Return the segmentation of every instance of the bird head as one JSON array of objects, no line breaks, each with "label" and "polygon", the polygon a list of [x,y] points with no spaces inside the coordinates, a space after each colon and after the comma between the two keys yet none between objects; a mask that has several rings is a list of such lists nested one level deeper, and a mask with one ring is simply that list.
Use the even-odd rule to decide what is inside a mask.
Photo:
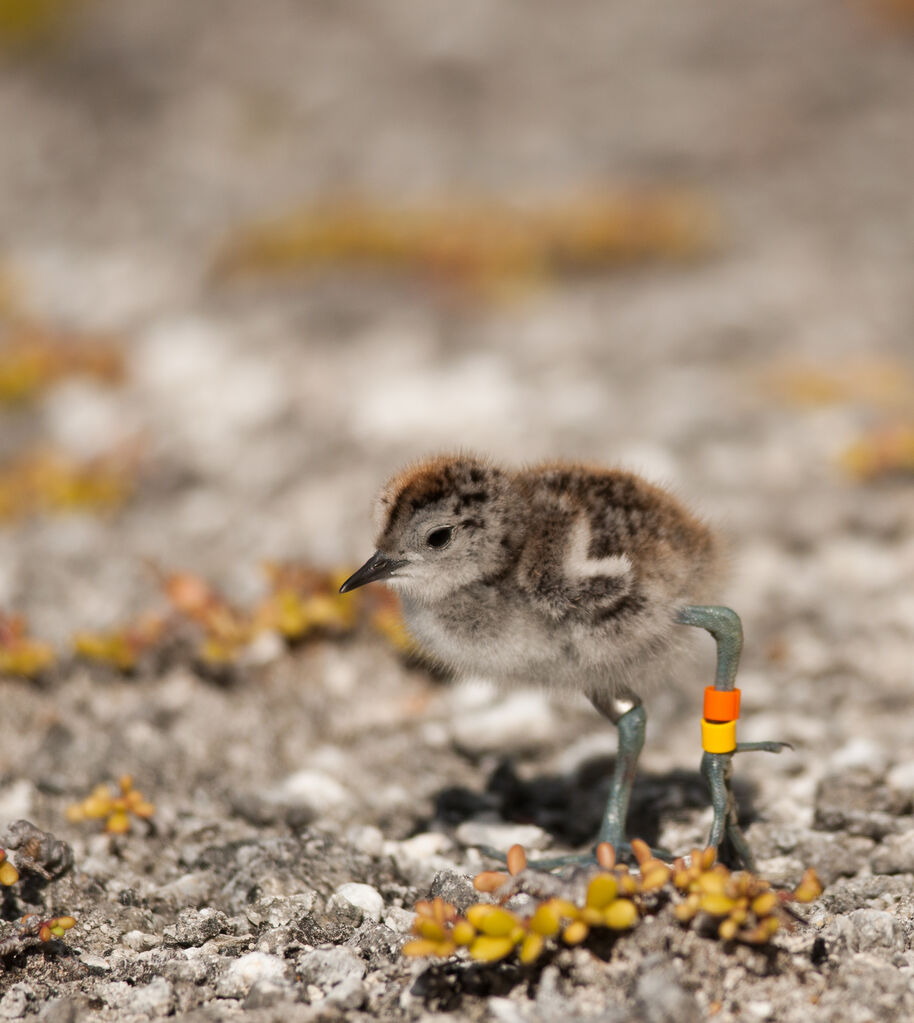
[{"label": "bird head", "polygon": [[510,480],[506,474],[483,460],[464,455],[431,459],[410,467],[387,482],[376,501],[375,512],[377,552],[340,588],[345,593],[369,582],[383,580],[423,604],[440,601],[456,590],[499,572],[510,556],[513,506]]}]

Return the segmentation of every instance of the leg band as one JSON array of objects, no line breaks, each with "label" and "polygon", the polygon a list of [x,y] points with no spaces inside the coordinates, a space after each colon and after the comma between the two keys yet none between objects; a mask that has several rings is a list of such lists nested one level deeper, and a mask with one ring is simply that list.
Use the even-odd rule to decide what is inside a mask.
[{"label": "leg band", "polygon": [[736,748],[736,721],[714,722],[702,719],[702,745],[705,752],[718,754],[734,752]]},{"label": "leg band", "polygon": [[709,686],[705,688],[703,714],[704,718],[712,722],[725,722],[734,721],[739,718],[741,689],[736,688],[729,690],[720,690],[713,686]]}]

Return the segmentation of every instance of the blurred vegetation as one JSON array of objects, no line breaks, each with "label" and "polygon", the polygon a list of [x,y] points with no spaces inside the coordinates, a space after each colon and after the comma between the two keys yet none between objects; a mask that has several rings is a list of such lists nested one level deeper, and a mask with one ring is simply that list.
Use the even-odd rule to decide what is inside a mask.
[{"label": "blurred vegetation", "polygon": [[124,775],[119,779],[117,790],[113,790],[111,786],[103,784],[96,787],[88,797],[80,802],[69,806],[66,811],[67,820],[73,823],[89,820],[103,820],[105,824],[104,831],[113,834],[125,834],[131,830],[131,818],[136,817],[143,820],[148,820],[155,814],[155,808],[134,785],[132,776]]},{"label": "blurred vegetation", "polygon": [[[157,573],[162,591],[172,608],[167,611],[150,611],[119,627],[103,632],[82,631],[73,636],[73,650],[80,659],[106,665],[121,673],[132,673],[168,650],[185,654],[194,662],[211,669],[227,669],[244,662],[247,653],[260,636],[271,633],[290,646],[316,639],[345,639],[363,631],[380,636],[405,657],[418,657],[419,652],[405,628],[395,594],[379,587],[341,596],[337,590],[351,570],[326,571],[298,563],[269,563],[264,567],[269,587],[263,599],[250,608],[236,608],[206,580],[189,572]],[[58,664],[58,655],[50,646],[30,636],[25,618],[0,614],[0,674],[34,679]]]},{"label": "blurred vegetation", "polygon": [[898,362],[860,359],[823,366],[782,364],[769,370],[766,376],[766,386],[772,396],[786,404],[809,409],[834,405],[855,407],[872,422],[863,429],[859,437],[839,453],[838,464],[854,481],[868,482],[889,478],[914,478],[914,374]]},{"label": "blurred vegetation", "polygon": [[[58,381],[75,376],[87,376],[103,383],[114,385],[123,382],[125,369],[121,344],[113,338],[52,330],[47,327],[14,319],[0,335],[0,405],[33,401]],[[0,318],[2,314],[3,297],[0,293]]]},{"label": "blurred vegetation", "polygon": [[79,460],[61,452],[45,449],[21,455],[0,468],[0,521],[17,519],[44,512],[62,512],[83,511],[100,512],[116,510],[127,500],[134,487],[135,460],[127,450],[88,460]]},{"label": "blurred vegetation", "polygon": [[559,198],[532,205],[512,205],[492,199],[450,200],[437,205],[406,207],[364,202],[328,203],[291,211],[264,223],[240,228],[215,257],[214,274],[221,279],[247,274],[274,274],[332,265],[367,265],[419,272],[449,281],[483,288],[560,273],[650,261],[683,261],[705,256],[719,244],[721,232],[718,213],[706,198],[688,191],[635,189]]},{"label": "blurred vegetation", "polygon": [[15,48],[43,43],[55,38],[66,26],[75,11],[86,4],[89,0],[0,0],[0,47]]},{"label": "blurred vegetation", "polygon": [[53,665],[56,658],[53,650],[49,645],[31,637],[28,632],[27,624],[22,616],[9,616],[0,611],[0,675],[15,675],[33,679]]}]

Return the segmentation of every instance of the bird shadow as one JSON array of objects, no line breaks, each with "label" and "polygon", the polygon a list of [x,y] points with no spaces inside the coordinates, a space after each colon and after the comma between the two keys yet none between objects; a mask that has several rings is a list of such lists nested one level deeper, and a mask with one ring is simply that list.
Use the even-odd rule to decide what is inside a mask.
[{"label": "bird shadow", "polygon": [[[521,778],[511,758],[502,759],[490,773],[481,791],[461,786],[448,786],[435,794],[432,819],[422,822],[422,828],[453,828],[467,820],[496,818],[507,823],[535,824],[550,834],[558,843],[574,847],[591,845],[600,827],[614,765],[613,757],[594,757],[582,762],[571,772]],[[707,808],[711,800],[706,783],[699,771],[676,769],[662,773],[639,771],[633,789],[628,819],[628,835],[645,839],[650,845],[657,845],[662,823],[691,816],[691,811]],[[740,824],[745,826],[758,818],[755,804],[756,786],[736,776],[732,784],[740,811]]]}]

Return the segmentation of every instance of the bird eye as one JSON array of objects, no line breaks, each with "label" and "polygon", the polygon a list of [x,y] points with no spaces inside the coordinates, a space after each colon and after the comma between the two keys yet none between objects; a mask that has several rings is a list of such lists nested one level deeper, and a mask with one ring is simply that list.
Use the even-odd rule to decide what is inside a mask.
[{"label": "bird eye", "polygon": [[451,539],[453,531],[453,527],[441,527],[430,532],[426,538],[427,545],[435,549],[442,549],[448,545]]}]

